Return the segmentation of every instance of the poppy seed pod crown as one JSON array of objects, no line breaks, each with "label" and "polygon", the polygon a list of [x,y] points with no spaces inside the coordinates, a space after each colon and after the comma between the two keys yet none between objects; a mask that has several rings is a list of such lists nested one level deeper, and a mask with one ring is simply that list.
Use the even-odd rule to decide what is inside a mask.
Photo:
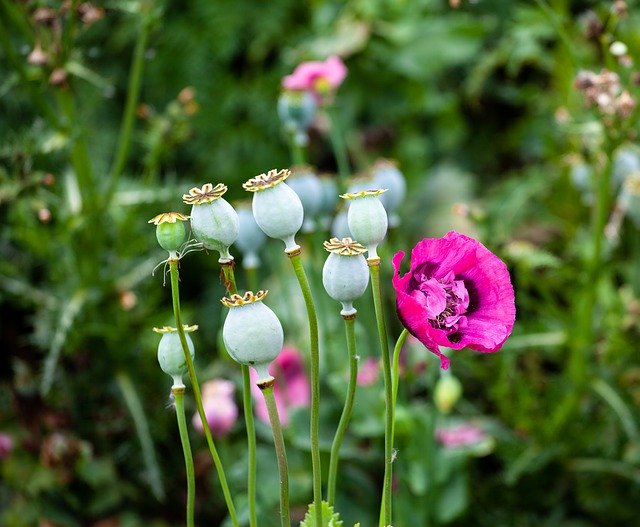
[{"label": "poppy seed pod crown", "polygon": [[223,326],[223,340],[229,354],[236,362],[253,367],[258,374],[258,384],[272,379],[267,367],[278,355],[282,348],[284,340],[282,325],[273,311],[261,302],[267,296],[267,291],[259,291],[255,294],[249,291],[242,296],[236,294],[228,298],[224,297],[221,302],[230,309]]},{"label": "poppy seed pod crown", "polygon": [[353,315],[358,311],[353,307],[353,302],[364,294],[369,280],[369,272],[366,260],[363,255],[367,251],[365,247],[349,238],[338,239],[333,237],[330,241],[325,241],[323,245],[330,254],[324,264],[322,277],[325,289],[332,298],[342,303],[343,308],[341,312],[342,316]]},{"label": "poppy seed pod crown", "polygon": [[219,263],[226,263],[234,259],[229,252],[229,248],[238,237],[238,217],[233,207],[221,196],[227,191],[227,187],[221,182],[214,187],[210,182],[200,188],[196,187],[191,188],[188,193],[183,195],[183,202],[192,205],[191,218],[192,231],[197,240],[201,242],[206,249],[217,250],[220,254]]},{"label": "poppy seed pod crown", "polygon": [[169,212],[167,213],[162,213],[149,220],[148,223],[153,223],[156,227],[156,237],[159,245],[170,253],[170,257],[175,258],[178,250],[182,245],[186,235],[186,231],[183,222],[189,219],[189,216],[175,212]]},{"label": "poppy seed pod crown", "polygon": [[339,197],[350,201],[348,213],[348,222],[351,233],[360,243],[367,247],[369,260],[374,260],[378,258],[377,251],[377,247],[386,235],[388,224],[387,214],[379,198],[382,193],[386,192],[386,189],[376,189],[344,194]]},{"label": "poppy seed pod crown", "polygon": [[242,185],[244,189],[253,193],[252,208],[256,222],[266,235],[273,238],[281,239],[285,244],[285,251],[290,252],[300,248],[295,241],[295,236],[302,226],[304,215],[303,206],[297,194],[284,182],[291,172],[285,169],[279,170],[274,169],[265,174],[261,174],[249,180]]},{"label": "poppy seed pod crown", "polygon": [[[162,370],[167,374],[172,377],[174,382],[173,387],[176,388],[184,387],[182,380],[182,376],[187,370],[187,365],[177,329],[169,326],[165,326],[161,328],[153,328],[153,331],[162,335],[161,339],[158,346],[158,361]],[[193,361],[195,354],[195,349],[189,333],[198,329],[198,325],[189,326],[183,325],[188,348]]]}]

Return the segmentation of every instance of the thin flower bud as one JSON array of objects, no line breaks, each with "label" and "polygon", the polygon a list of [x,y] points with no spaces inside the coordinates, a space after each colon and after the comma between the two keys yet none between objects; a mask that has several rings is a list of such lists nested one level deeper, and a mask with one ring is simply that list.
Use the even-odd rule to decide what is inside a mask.
[{"label": "thin flower bud", "polygon": [[281,239],[285,244],[285,251],[290,252],[299,248],[295,241],[295,236],[302,226],[304,214],[303,206],[298,196],[284,181],[290,175],[290,171],[285,169],[279,171],[274,169],[265,174],[261,174],[249,180],[243,184],[243,189],[254,193],[252,204],[253,215],[257,223],[266,235],[272,238]]},{"label": "thin flower bud", "polygon": [[[187,370],[187,365],[177,329],[169,326],[165,326],[161,328],[153,328],[153,331],[162,335],[158,348],[158,361],[162,370],[174,379],[173,388],[185,387],[181,378]],[[185,325],[184,328],[187,344],[192,360],[195,355],[195,349],[189,333],[198,329],[198,325],[190,326]]]},{"label": "thin flower bud", "polygon": [[200,188],[196,187],[190,189],[188,194],[183,195],[184,203],[192,205],[191,218],[192,231],[197,240],[201,242],[206,249],[217,250],[220,254],[219,263],[226,263],[234,259],[229,252],[229,248],[237,238],[239,229],[237,213],[233,208],[222,196],[228,189],[222,182],[214,187],[210,182]]},{"label": "thin flower bud", "polygon": [[379,196],[389,217],[389,226],[393,228],[399,226],[400,220],[397,211],[404,200],[406,195],[406,183],[405,178],[395,162],[387,159],[379,159],[375,164],[372,170],[374,183],[374,188],[385,188],[389,191]]},{"label": "thin flower bud", "polygon": [[239,249],[243,256],[242,264],[245,269],[254,269],[260,267],[260,259],[258,255],[259,250],[262,248],[266,241],[266,236],[256,222],[252,211],[250,202],[245,201],[236,204],[236,209],[238,214],[239,226],[238,237],[235,242],[235,246]]},{"label": "thin flower bud", "polygon": [[386,189],[369,190],[341,195],[343,199],[350,200],[350,204],[348,212],[348,220],[349,228],[353,236],[362,244],[367,247],[369,260],[374,260],[378,258],[377,251],[377,247],[386,235],[388,224],[387,214],[379,198],[380,194],[386,192]]},{"label": "thin flower bud", "polygon": [[330,297],[340,302],[343,308],[341,312],[342,316],[355,314],[357,310],[353,307],[353,302],[364,294],[369,280],[369,272],[366,260],[363,255],[366,251],[365,247],[349,238],[339,239],[333,238],[324,244],[325,249],[330,253],[324,264],[322,278],[325,289]]},{"label": "thin flower bud", "polygon": [[323,204],[323,187],[318,177],[310,166],[297,166],[291,168],[291,175],[288,180],[288,184],[297,194],[303,206],[304,214],[304,219],[301,231],[307,233],[316,231],[316,222],[315,220],[319,213]]},{"label": "thin flower bud", "polygon": [[175,212],[161,213],[147,222],[156,225],[156,237],[161,247],[169,252],[171,257],[176,257],[178,249],[181,247],[185,240],[186,232],[183,222],[190,218],[183,214]]},{"label": "thin flower bud", "polygon": [[261,302],[267,296],[267,291],[261,291],[255,293],[249,291],[242,296],[236,294],[221,300],[224,305],[230,308],[223,326],[223,340],[229,354],[236,362],[253,367],[258,374],[258,384],[272,379],[267,368],[270,363],[276,359],[282,348],[284,340],[282,325],[273,311]]},{"label": "thin flower bud", "polygon": [[449,414],[460,398],[462,394],[462,385],[458,379],[451,374],[446,373],[441,375],[435,387],[434,394],[434,402],[439,411],[445,414]]}]

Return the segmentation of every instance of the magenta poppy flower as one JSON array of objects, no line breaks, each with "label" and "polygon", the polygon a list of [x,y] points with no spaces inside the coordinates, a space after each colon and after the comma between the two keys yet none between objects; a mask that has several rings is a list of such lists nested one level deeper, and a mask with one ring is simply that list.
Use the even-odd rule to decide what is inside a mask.
[{"label": "magenta poppy flower", "polygon": [[[302,357],[299,351],[290,347],[284,347],[278,356],[271,364],[268,369],[270,374],[275,378],[274,393],[279,416],[282,425],[287,426],[289,419],[288,412],[291,408],[308,406],[310,402],[310,384],[306,374]],[[256,372],[251,368],[252,392],[256,405],[256,415],[262,422],[270,423],[266,403],[262,394],[255,382],[258,378]]]},{"label": "magenta poppy flower", "polygon": [[338,56],[332,55],[324,61],[310,61],[299,64],[292,74],[284,77],[282,81],[282,85],[286,90],[303,91],[309,91],[313,93],[318,102],[322,102],[325,96],[329,95],[339,87],[345,79],[347,72],[347,68]]},{"label": "magenta poppy flower", "polygon": [[466,423],[451,427],[445,428],[437,428],[435,434],[437,439],[441,444],[447,448],[457,448],[474,446],[484,441],[489,438],[480,428],[470,423]]},{"label": "magenta poppy flower", "polygon": [[456,349],[467,347],[480,352],[493,352],[498,351],[511,333],[515,319],[514,292],[506,265],[478,241],[451,230],[444,238],[424,239],[412,249],[410,271],[401,277],[398,271],[405,253],[401,251],[393,256],[394,273],[393,283],[397,296],[397,312],[404,326],[432,352],[441,358],[441,368],[447,369],[450,361],[440,350],[440,346]]},{"label": "magenta poppy flower", "polygon": [[[235,386],[231,381],[224,379],[214,379],[204,383],[202,387],[202,399],[205,415],[211,431],[214,437],[224,437],[231,430],[237,419],[238,415],[238,409],[234,399]],[[202,422],[198,413],[196,412],[193,417],[192,423],[198,432],[203,433],[204,431]]]}]

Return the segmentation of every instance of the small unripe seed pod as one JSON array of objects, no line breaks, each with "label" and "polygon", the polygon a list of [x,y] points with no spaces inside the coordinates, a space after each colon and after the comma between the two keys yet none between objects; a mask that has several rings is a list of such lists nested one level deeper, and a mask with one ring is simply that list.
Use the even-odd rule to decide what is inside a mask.
[{"label": "small unripe seed pod", "polygon": [[321,182],[311,167],[305,166],[297,166],[291,168],[291,175],[287,183],[297,194],[303,206],[304,216],[302,231],[307,233],[315,231],[316,225],[315,220],[323,204],[323,190]]},{"label": "small unripe seed pod", "polygon": [[307,135],[307,131],[315,117],[317,109],[317,104],[312,94],[307,91],[287,91],[282,92],[279,98],[277,108],[278,115],[285,129],[289,134],[293,135],[299,145],[304,146],[308,140]]},{"label": "small unripe seed pod", "polygon": [[285,252],[292,252],[300,248],[295,241],[295,236],[302,226],[304,214],[303,207],[299,197],[284,181],[290,174],[290,170],[271,170],[266,174],[261,174],[249,180],[243,184],[243,189],[254,193],[252,204],[253,215],[257,223],[266,235],[273,238],[280,239],[285,243]]},{"label": "small unripe seed pod", "polygon": [[217,250],[220,254],[219,263],[227,263],[233,260],[228,248],[234,243],[238,235],[238,217],[236,212],[233,208],[222,196],[227,190],[226,185],[219,183],[214,187],[211,183],[207,183],[201,188],[195,187],[189,190],[188,194],[183,194],[183,202],[192,205],[191,218],[192,231],[196,239],[201,242],[206,249]]},{"label": "small unripe seed pod", "polygon": [[156,227],[156,238],[161,247],[169,252],[171,257],[177,257],[177,252],[184,242],[186,234],[186,230],[183,223],[190,218],[182,213],[173,212],[160,214],[151,219],[148,223],[153,223]]},{"label": "small unripe seed pod", "polygon": [[390,227],[397,227],[400,223],[400,219],[397,213],[398,208],[404,200],[406,195],[406,182],[402,172],[398,169],[397,164],[393,161],[385,159],[379,159],[374,165],[372,171],[374,183],[374,188],[385,188],[389,190],[379,197],[388,214]]},{"label": "small unripe seed pod", "polygon": [[236,204],[236,209],[238,214],[239,226],[238,236],[235,242],[236,246],[243,255],[242,266],[246,269],[257,269],[260,265],[260,259],[258,255],[259,251],[265,243],[267,238],[256,222],[252,211],[250,202],[244,201]]},{"label": "small unripe seed pod", "polygon": [[384,193],[387,189],[380,189],[378,190],[368,190],[341,195],[342,199],[350,200],[350,204],[348,212],[348,220],[349,228],[353,236],[363,245],[367,247],[368,253],[368,260],[372,261],[378,259],[377,251],[377,247],[386,235],[388,224],[387,214],[379,198],[380,194]]},{"label": "small unripe seed pod", "polygon": [[278,318],[270,308],[261,302],[267,296],[267,291],[259,291],[255,294],[249,291],[242,296],[235,294],[230,297],[221,299],[222,303],[230,309],[223,326],[223,340],[229,354],[236,362],[253,367],[258,374],[258,384],[272,379],[268,371],[268,366],[279,354],[283,346],[284,338],[282,326]]},{"label": "small unripe seed pod", "polygon": [[366,290],[369,278],[369,271],[367,263],[363,255],[366,251],[365,247],[349,238],[341,239],[333,238],[329,241],[324,243],[324,247],[330,253],[323,267],[322,279],[325,289],[331,298],[342,303],[341,316],[354,315],[357,311],[353,306],[353,302],[362,296]]},{"label": "small unripe seed pod", "polygon": [[[182,381],[182,377],[187,371],[187,365],[177,329],[169,326],[165,326],[161,328],[153,328],[153,331],[162,335],[158,348],[158,361],[162,370],[174,379],[173,388],[185,387]],[[185,337],[192,361],[195,355],[195,349],[189,333],[198,329],[197,325],[192,326],[184,325]]]},{"label": "small unripe seed pod", "polygon": [[434,392],[434,401],[436,406],[442,413],[447,414],[451,412],[451,411],[462,395],[462,385],[458,379],[451,374],[443,374],[441,376],[436,384]]}]

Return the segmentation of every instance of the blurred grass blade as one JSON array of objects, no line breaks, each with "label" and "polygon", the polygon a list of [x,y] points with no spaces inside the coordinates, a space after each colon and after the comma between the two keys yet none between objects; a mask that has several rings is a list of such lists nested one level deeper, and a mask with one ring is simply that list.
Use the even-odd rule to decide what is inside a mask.
[{"label": "blurred grass blade", "polygon": [[162,481],[161,474],[157,459],[146,416],[133,382],[130,377],[126,372],[120,371],[116,373],[116,380],[125,402],[131,414],[142,450],[143,460],[146,470],[146,478],[149,485],[155,498],[162,502],[165,496],[165,490]]},{"label": "blurred grass blade", "polygon": [[594,390],[611,408],[618,416],[629,439],[633,442],[638,443],[640,439],[639,431],[632,412],[614,388],[601,379],[597,379],[591,384]]},{"label": "blurred grass blade", "polygon": [[596,458],[578,458],[569,462],[569,466],[573,471],[603,473],[610,474],[626,478],[640,485],[640,469],[628,463],[608,459]]},{"label": "blurred grass blade", "polygon": [[75,293],[61,311],[60,318],[57,328],[51,342],[47,356],[45,360],[42,378],[40,388],[40,392],[43,397],[47,395],[51,388],[62,348],[66,340],[67,335],[72,326],[75,319],[82,308],[87,298],[87,291],[81,289]]}]

